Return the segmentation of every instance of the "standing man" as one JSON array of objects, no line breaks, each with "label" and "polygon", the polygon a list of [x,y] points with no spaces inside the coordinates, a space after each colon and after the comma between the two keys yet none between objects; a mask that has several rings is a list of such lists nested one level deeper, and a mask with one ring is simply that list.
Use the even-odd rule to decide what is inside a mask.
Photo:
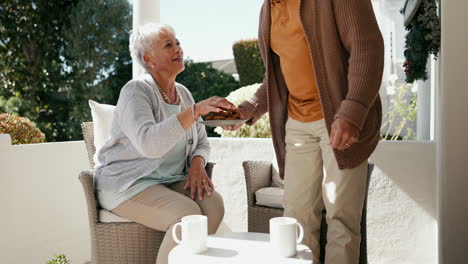
[{"label": "standing man", "polygon": [[[265,0],[261,10],[259,30],[259,44],[266,69],[265,80],[253,97],[240,105],[239,110],[249,126],[255,123],[264,113],[269,112],[273,140],[281,176],[285,178],[284,215],[298,219],[303,224],[305,231],[305,244],[312,249],[315,263],[319,263],[319,241],[321,213],[325,207],[327,213],[328,231],[325,263],[330,264],[358,263],[360,243],[360,221],[366,188],[367,160],[379,142],[381,121],[381,102],[378,94],[381,82],[384,60],[384,44],[370,0]],[[236,130],[238,126],[224,129]]]}]

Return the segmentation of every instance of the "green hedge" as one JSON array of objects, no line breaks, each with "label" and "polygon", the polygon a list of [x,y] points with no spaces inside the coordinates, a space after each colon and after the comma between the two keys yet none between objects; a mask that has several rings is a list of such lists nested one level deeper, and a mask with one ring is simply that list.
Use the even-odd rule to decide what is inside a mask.
[{"label": "green hedge", "polygon": [[264,77],[265,69],[259,48],[258,42],[255,38],[250,40],[243,40],[235,42],[233,46],[233,51],[236,65],[239,76],[241,86],[245,86],[257,83],[262,83]]}]

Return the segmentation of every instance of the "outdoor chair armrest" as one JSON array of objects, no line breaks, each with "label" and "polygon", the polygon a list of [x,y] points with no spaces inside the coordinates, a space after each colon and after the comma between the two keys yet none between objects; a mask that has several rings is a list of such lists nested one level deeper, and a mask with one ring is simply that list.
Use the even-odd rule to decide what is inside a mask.
[{"label": "outdoor chair armrest", "polygon": [[271,186],[272,178],[272,163],[267,161],[243,161],[244,174],[246,183],[247,195],[248,206],[254,206],[255,202],[255,192],[262,188]]},{"label": "outdoor chair armrest", "polygon": [[82,171],[79,176],[79,179],[82,184],[82,185],[85,195],[88,210],[88,214],[90,225],[92,226],[96,225],[98,222],[98,217],[97,204],[94,187],[93,178],[93,172],[91,171]]},{"label": "outdoor chair armrest", "polygon": [[214,168],[215,163],[211,162],[207,162],[207,163],[205,167],[206,172],[209,178],[212,179],[213,168]]}]

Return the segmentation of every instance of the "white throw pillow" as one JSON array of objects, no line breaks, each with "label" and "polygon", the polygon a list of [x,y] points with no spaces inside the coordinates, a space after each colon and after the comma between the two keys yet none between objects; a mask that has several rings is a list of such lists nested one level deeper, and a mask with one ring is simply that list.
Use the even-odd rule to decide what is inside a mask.
[{"label": "white throw pillow", "polygon": [[255,192],[256,204],[259,205],[271,207],[276,208],[283,208],[283,207],[282,203],[284,194],[284,189],[276,187],[265,187],[267,188],[262,188],[258,190]]},{"label": "white throw pillow", "polygon": [[94,162],[96,167],[99,163],[98,162],[98,154],[100,150],[110,137],[111,128],[113,116],[113,111],[114,113],[115,106],[106,104],[100,104],[94,101],[90,100],[88,101],[90,108],[93,121],[94,129],[94,144],[96,151],[93,157]]},{"label": "white throw pillow", "polygon": [[274,157],[272,161],[272,186],[275,187],[283,188],[284,190],[284,180],[280,178],[279,168],[278,165],[276,157]]}]

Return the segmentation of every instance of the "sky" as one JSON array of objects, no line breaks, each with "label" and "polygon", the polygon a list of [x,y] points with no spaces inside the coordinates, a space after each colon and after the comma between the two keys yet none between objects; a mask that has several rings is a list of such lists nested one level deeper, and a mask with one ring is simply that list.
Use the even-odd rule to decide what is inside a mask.
[{"label": "sky", "polygon": [[257,38],[259,14],[261,6],[264,0],[160,0],[161,12],[161,23],[168,24],[174,28],[184,50],[185,58],[189,58],[197,62],[205,61],[209,61],[233,58],[232,49],[233,42],[243,39]]}]

